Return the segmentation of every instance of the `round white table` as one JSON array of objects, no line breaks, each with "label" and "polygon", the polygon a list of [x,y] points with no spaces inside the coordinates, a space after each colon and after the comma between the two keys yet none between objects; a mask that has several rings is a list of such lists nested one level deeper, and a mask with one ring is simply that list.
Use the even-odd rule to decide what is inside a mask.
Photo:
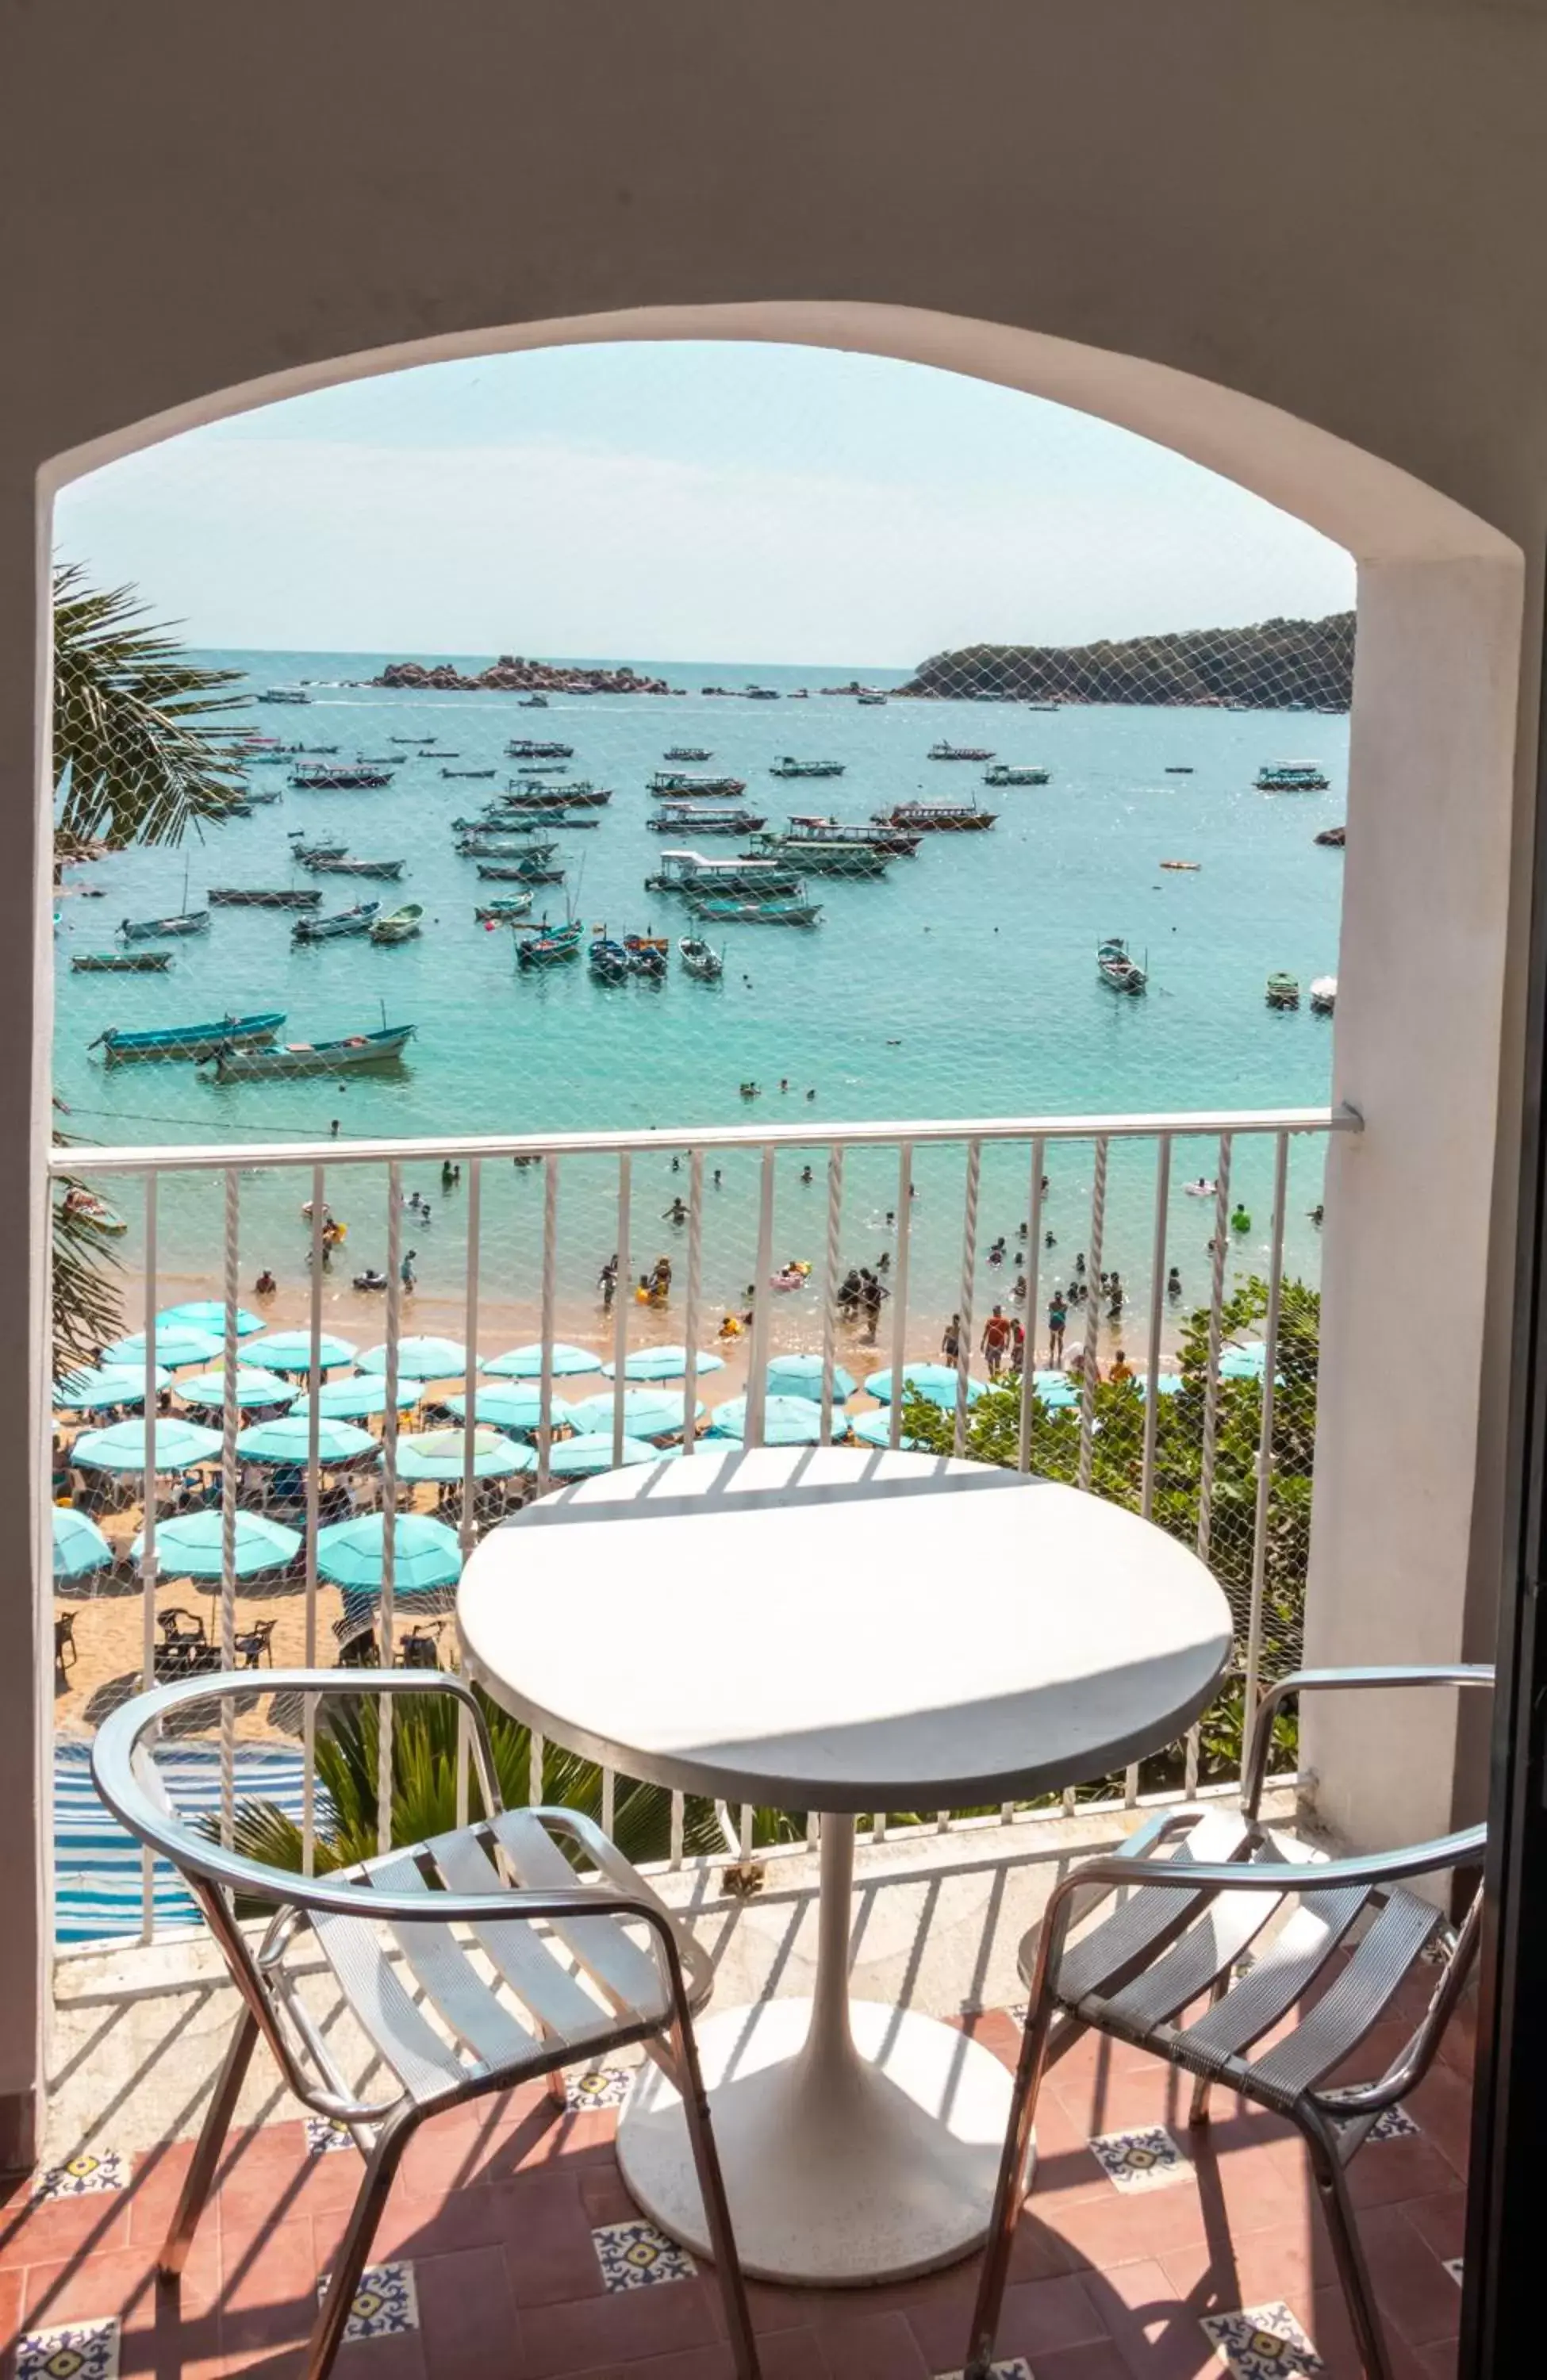
[{"label": "round white table", "polygon": [[[468,1670],[505,1709],[578,1753],[632,1777],[740,1804],[822,1813],[817,1973],[811,1999],[777,1998],[702,2021],[697,2034],[738,2243],[748,2272],[784,2282],[833,2286],[899,2278],[956,2261],[985,2236],[1008,2110],[1010,2078],[999,2060],[945,2023],[848,1995],[854,1813],[990,1805],[1097,1777],[1175,1740],[1207,1702],[1231,1648],[1230,1613],[1211,1574],[1183,1545],[1131,1513],[1070,1488],[958,1460],[835,1449],[729,1450],[607,1474],[550,1494],[485,1537],[468,1562],[457,1612]],[[656,2068],[645,2066],[620,2122],[618,2156],[632,2195],[664,2228],[702,2254],[708,2237],[679,2099]]]}]

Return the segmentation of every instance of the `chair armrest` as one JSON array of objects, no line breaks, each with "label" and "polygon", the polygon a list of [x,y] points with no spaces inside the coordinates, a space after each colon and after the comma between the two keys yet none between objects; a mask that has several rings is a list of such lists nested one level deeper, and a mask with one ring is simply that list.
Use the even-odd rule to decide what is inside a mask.
[{"label": "chair armrest", "polygon": [[1431,1687],[1492,1687],[1495,1680],[1492,1665],[1456,1664],[1452,1665],[1357,1667],[1303,1670],[1273,1682],[1264,1692],[1252,1720],[1243,1769],[1242,1807],[1249,1818],[1256,1820],[1264,1783],[1273,1720],[1282,1702],[1294,1694],[1328,1690]]}]

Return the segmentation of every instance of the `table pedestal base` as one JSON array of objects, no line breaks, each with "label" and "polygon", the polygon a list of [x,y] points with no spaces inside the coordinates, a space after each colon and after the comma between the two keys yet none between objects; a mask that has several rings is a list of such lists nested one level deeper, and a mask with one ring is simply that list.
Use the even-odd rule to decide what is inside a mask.
[{"label": "table pedestal base", "polygon": [[[788,2284],[839,2287],[900,2279],[951,2264],[979,2247],[986,2234],[1010,2106],[1011,2077],[1000,2061],[953,2027],[878,2003],[850,2002],[847,2028],[813,2037],[810,2000],[779,1999],[714,2016],[698,2027],[699,2047],[740,2258],[749,2276]],[[707,2230],[680,2099],[657,2068],[645,2064],[621,2120],[617,2147],[623,2176],[638,2204],[663,2229],[695,2252],[708,2254]]]}]

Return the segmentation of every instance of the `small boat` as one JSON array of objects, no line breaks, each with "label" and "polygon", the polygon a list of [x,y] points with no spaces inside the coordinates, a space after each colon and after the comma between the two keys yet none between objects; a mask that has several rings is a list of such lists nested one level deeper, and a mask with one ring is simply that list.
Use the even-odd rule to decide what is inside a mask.
[{"label": "small boat", "polygon": [[1309,1002],[1311,1013],[1319,1014],[1333,1014],[1335,1009],[1337,990],[1337,977],[1324,976],[1311,979],[1309,990]]},{"label": "small boat", "polygon": [[708,981],[719,980],[724,971],[724,958],[707,941],[696,937],[680,938],[677,947],[685,971],[697,979]]},{"label": "small boat", "polygon": [[568,786],[529,789],[508,792],[501,797],[500,808],[504,812],[531,814],[571,808],[603,808],[614,798],[611,790],[581,784]]},{"label": "small boat", "polygon": [[265,806],[276,803],[283,797],[279,787],[258,787],[248,786],[241,798],[242,806],[249,813],[253,806]]},{"label": "small boat", "polygon": [[664,893],[751,895],[790,895],[801,891],[801,880],[796,869],[771,857],[707,858],[692,849],[663,851],[660,868],[645,880],[646,891]]},{"label": "small boat", "polygon": [[127,941],[170,937],[184,937],[207,931],[210,922],[208,907],[196,911],[182,911],[167,917],[142,920],[123,919],[117,930]]},{"label": "small boat", "polygon": [[530,912],[533,897],[530,890],[474,907],[475,921],[481,923],[506,923],[526,917]]},{"label": "small boat", "polygon": [[558,882],[564,880],[564,869],[550,867],[536,851],[527,852],[521,846],[492,844],[458,844],[458,856],[474,856],[484,865],[503,865],[516,880],[530,882]]},{"label": "small boat", "polygon": [[1297,1009],[1300,996],[1297,978],[1286,972],[1277,971],[1268,976],[1266,987],[1266,1002],[1269,1007],[1276,1009]]},{"label": "small boat", "polygon": [[298,942],[308,942],[365,934],[380,913],[380,902],[369,901],[332,915],[298,917],[292,929],[292,940]]},{"label": "small boat", "polygon": [[1346,847],[1346,825],[1340,824],[1322,830],[1313,839],[1318,845],[1340,848]]},{"label": "small boat", "polygon": [[562,963],[579,956],[582,929],[578,920],[557,927],[551,927],[544,921],[529,939],[518,945],[517,954],[519,965],[526,970]]},{"label": "small boat", "polygon": [[406,1025],[316,1043],[302,1042],[244,1050],[223,1049],[215,1058],[216,1078],[222,1081],[322,1075],[397,1061],[416,1028]]},{"label": "small boat", "polygon": [[994,755],[992,748],[955,746],[944,738],[930,747],[927,757],[932,760],[967,761],[993,761]]},{"label": "small boat", "polygon": [[781,897],[746,900],[689,894],[688,903],[694,916],[707,923],[757,922],[793,927],[814,927],[821,918],[821,905],[792,897]]},{"label": "small boat", "polygon": [[713,751],[707,747],[680,746],[667,748],[663,755],[664,759],[669,762],[684,762],[694,763],[706,761],[713,758]]},{"label": "small boat", "polygon": [[1194,766],[1190,764],[1165,764],[1164,773],[1180,774],[1187,774],[1195,773]]},{"label": "small boat", "polygon": [[625,935],[624,943],[630,973],[651,979],[664,979],[667,973],[670,944],[667,938],[636,934]]},{"label": "small boat", "polygon": [[764,834],[755,837],[752,856],[794,862],[810,873],[851,877],[858,880],[884,879],[891,856],[867,841],[845,841],[837,838]]},{"label": "small boat", "polygon": [[432,734],[424,736],[412,736],[397,735],[390,735],[388,740],[398,746],[417,747],[433,746],[435,736]]},{"label": "small boat", "polygon": [[509,757],[519,759],[567,759],[573,757],[574,747],[563,742],[536,740],[529,738],[516,738],[508,741],[506,749]]},{"label": "small boat", "polygon": [[292,771],[290,782],[292,789],[317,791],[379,789],[389,786],[393,782],[392,770],[366,768],[356,765],[332,767],[317,766],[298,768]]},{"label": "small boat", "polygon": [[986,769],[983,782],[990,787],[1046,785],[1051,782],[1051,772],[1048,769],[1035,766],[1021,766],[1000,763]]},{"label": "small boat", "polygon": [[259,703],[290,705],[305,705],[310,703],[311,698],[307,691],[299,687],[274,687],[258,692],[255,698]]},{"label": "small boat", "polygon": [[485,814],[475,817],[460,817],[452,820],[453,830],[457,836],[473,842],[493,837],[518,839],[522,848],[532,848],[547,854],[557,846],[550,841],[538,841],[540,837],[552,833],[566,821],[548,818],[526,820],[506,819]]},{"label": "small boat", "polygon": [[336,859],[346,856],[347,845],[332,844],[308,844],[299,832],[293,831],[290,836],[292,857],[304,867],[319,859]]},{"label": "small boat", "polygon": [[108,1064],[143,1060],[176,1059],[203,1060],[227,1048],[259,1048],[271,1044],[286,1019],[284,1011],[239,1016],[230,1015],[209,1022],[140,1031],[105,1030],[90,1046],[102,1048]]},{"label": "small boat", "polygon": [[845,763],[829,759],[803,760],[786,755],[771,767],[769,773],[778,778],[788,779],[818,779],[835,778],[845,773]]},{"label": "small boat", "polygon": [[1163,859],[1158,864],[1162,869],[1175,872],[1199,872],[1201,863],[1192,862],[1181,859]]},{"label": "small boat", "polygon": [[1329,788],[1330,781],[1319,764],[1309,760],[1261,765],[1254,783],[1255,789],[1276,793],[1295,793],[1322,791]]},{"label": "small boat", "polygon": [[340,856],[311,858],[301,862],[313,872],[396,881],[400,877],[405,863],[401,859],[359,858]]},{"label": "small boat", "polygon": [[320,891],[312,889],[283,888],[247,888],[224,887],[209,889],[207,898],[214,905],[237,905],[299,909],[311,909],[319,906],[323,896]]},{"label": "small boat", "polygon": [[886,696],[876,693],[861,693],[857,698],[858,707],[885,707]]},{"label": "small boat", "polygon": [[308,746],[298,743],[290,748],[297,754],[306,756],[335,756],[341,747],[336,744],[322,746]]},{"label": "small boat", "polygon": [[745,687],[742,691],[746,698],[767,700],[781,698],[780,691],[754,684]]},{"label": "small boat", "polygon": [[627,979],[630,971],[629,954],[622,943],[605,934],[604,929],[600,929],[587,950],[588,965],[592,974],[605,983],[618,983]]},{"label": "small boat", "polygon": [[795,815],[789,819],[787,834],[764,839],[771,843],[776,839],[788,851],[805,853],[814,844],[858,844],[890,856],[915,856],[920,846],[920,835],[871,823],[845,823],[832,818],[813,815]]},{"label": "small boat", "polygon": [[399,753],[386,756],[356,755],[357,765],[367,767],[384,767],[395,769],[402,765],[402,757]]},{"label": "small boat", "polygon": [[692,776],[678,771],[656,771],[650,779],[646,789],[652,795],[683,797],[713,796],[733,799],[746,792],[746,782],[728,776]]},{"label": "small boat", "polygon": [[895,803],[890,810],[872,814],[875,824],[916,832],[987,831],[994,826],[997,814],[980,808],[975,803],[929,802],[909,801]]},{"label": "small boat", "polygon": [[1127,995],[1141,995],[1147,989],[1147,971],[1129,955],[1125,940],[1110,937],[1099,945],[1097,953],[1098,968],[1102,980],[1114,990]]},{"label": "small boat", "polygon": [[497,772],[493,768],[484,770],[443,768],[441,771],[443,779],[485,780],[493,778]]},{"label": "small boat", "polygon": [[535,693],[521,699],[518,706],[523,708],[549,708],[547,696],[540,693]]},{"label": "small boat", "polygon": [[456,759],[461,757],[457,749],[441,749],[431,746],[423,748],[418,757],[425,759],[443,760]]},{"label": "small boat", "polygon": [[765,818],[741,808],[712,809],[686,806],[669,807],[647,819],[646,823],[652,832],[739,836],[759,832],[765,824]]},{"label": "small boat", "polygon": [[486,881],[527,883],[563,880],[563,870],[545,869],[539,862],[481,863],[476,871],[479,880]]},{"label": "small boat", "polygon": [[71,966],[75,972],[117,972],[137,973],[164,972],[169,967],[173,954],[165,952],[125,952],[79,953],[72,956]]},{"label": "small boat", "polygon": [[369,930],[370,939],[375,943],[393,944],[403,942],[417,936],[420,932],[423,911],[422,904],[410,903],[390,913],[377,917],[371,925]]}]

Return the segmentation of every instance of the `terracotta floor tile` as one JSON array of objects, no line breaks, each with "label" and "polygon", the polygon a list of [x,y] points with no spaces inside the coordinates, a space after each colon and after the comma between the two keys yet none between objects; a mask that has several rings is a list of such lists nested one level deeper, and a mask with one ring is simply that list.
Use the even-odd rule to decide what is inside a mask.
[{"label": "terracotta floor tile", "polygon": [[1438,2256],[1419,2240],[1403,2209],[1377,2208],[1360,2216],[1359,2232],[1380,2307],[1391,2326],[1416,2349],[1456,2336],[1460,2325],[1461,2294]]},{"label": "terracotta floor tile", "polygon": [[1130,2366],[1118,2347],[1110,2340],[1099,2340],[1045,2352],[1039,2357],[1034,2380],[1130,2380]]},{"label": "terracotta floor tile", "polygon": [[676,2354],[714,2342],[718,2337],[713,2284],[700,2279],[632,2289],[565,2303],[519,2306],[529,2380],[547,2380],[656,2355]]},{"label": "terracotta floor tile", "polygon": [[[152,2256],[144,2248],[127,2247],[28,2268],[22,2311],[28,2327],[52,2325],[84,2317],[117,2314],[127,2326],[152,2323],[158,2293]],[[179,2293],[183,2313],[191,2319],[214,2306],[220,2290],[219,2248],[213,2240],[194,2243]]]},{"label": "terracotta floor tile", "polygon": [[[844,2376],[842,2380],[927,2380],[932,2370],[907,2315],[897,2311],[862,2311],[857,2306],[852,2315],[824,2321],[815,2326],[812,2334],[825,2362],[821,2368]],[[959,2350],[949,2360],[960,2362]]]},{"label": "terracotta floor tile", "polygon": [[433,2254],[414,2260],[414,2275],[425,2362],[435,2380],[489,2380],[496,2373],[502,2380],[521,2380],[524,2365],[519,2323],[500,2249],[477,2248],[448,2254]]},{"label": "terracotta floor tile", "polygon": [[131,2240],[131,2193],[127,2191],[94,2192],[31,2206],[24,2200],[8,2207],[0,2222],[0,2268],[10,2268],[122,2249]]},{"label": "terracotta floor tile", "polygon": [[1460,2188],[1403,2204],[1402,2215],[1431,2250],[1442,2259],[1460,2257],[1464,2253],[1467,2204],[1466,2190]]},{"label": "terracotta floor tile", "polygon": [[478,2194],[491,2202],[517,2306],[522,2310],[601,2296],[604,2286],[592,2239],[592,2221],[586,2209],[578,2175],[556,2171],[550,2174],[529,2174]]},{"label": "terracotta floor tile", "polygon": [[1375,2208],[1437,2194],[1456,2187],[1458,2178],[1457,2170],[1427,2133],[1421,2132],[1365,2145],[1355,2156],[1347,2168],[1348,2193],[1357,2208]]},{"label": "terracotta floor tile", "polygon": [[[1104,2336],[1104,2327],[1078,2275],[1013,2284],[1006,2289],[998,2333],[997,2354],[1002,2359],[1023,2355],[1037,2368],[1040,2357],[1049,2350],[1085,2343]],[[974,2287],[966,2286],[959,2301],[914,2310],[909,2318],[932,2374],[959,2367],[968,2337]]]},{"label": "terracotta floor tile", "polygon": [[1157,2260],[1143,2261],[1082,2276],[1088,2295],[1123,2359],[1124,2368],[1146,2380],[1193,2380],[1193,2375],[1217,2366],[1198,2325],[1197,2314]]},{"label": "terracotta floor tile", "polygon": [[1123,2194],[1107,2183],[1102,2195],[1068,2204],[1054,2201],[1042,2216],[1051,2232],[1061,2241],[1074,2264],[1102,2268],[1163,2253],[1169,2249],[1203,2243],[1206,2230],[1201,2199],[1196,2185],[1185,2183],[1155,2192]]},{"label": "terracotta floor tile", "polygon": [[222,2232],[221,2341],[226,2357],[269,2352],[305,2338],[314,2319],[320,2266],[312,2224],[309,2217],[295,2217],[243,2234]]}]

